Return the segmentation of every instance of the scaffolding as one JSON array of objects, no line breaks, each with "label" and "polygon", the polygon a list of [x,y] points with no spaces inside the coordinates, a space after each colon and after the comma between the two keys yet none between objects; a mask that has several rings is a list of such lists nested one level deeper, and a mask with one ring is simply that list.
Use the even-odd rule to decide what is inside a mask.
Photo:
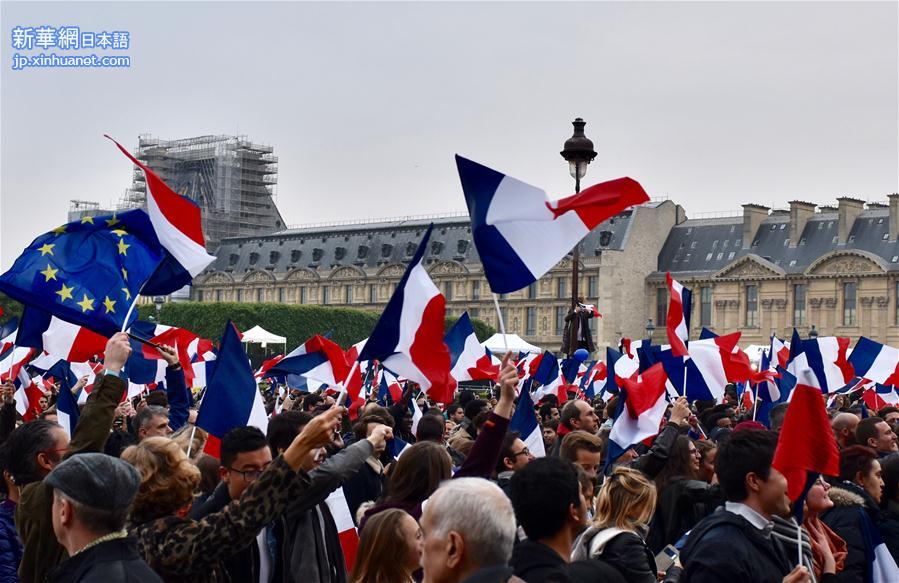
[{"label": "scaffolding", "polygon": [[[252,143],[244,136],[209,135],[175,140],[163,140],[144,134],[139,136],[139,143],[134,155],[158,174],[174,191],[191,199],[201,207],[202,223],[208,249],[212,252],[225,237],[243,237],[272,233],[284,228],[284,223],[275,203],[278,159],[273,153],[273,147]],[[119,204],[119,208],[140,208],[146,206],[146,182],[142,171],[135,167],[131,187],[126,190]]]}]

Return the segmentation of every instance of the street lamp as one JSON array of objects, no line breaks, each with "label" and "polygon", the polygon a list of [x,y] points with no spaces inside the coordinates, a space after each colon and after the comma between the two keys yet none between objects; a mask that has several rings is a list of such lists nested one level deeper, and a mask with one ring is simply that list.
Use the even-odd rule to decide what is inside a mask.
[{"label": "street lamp", "polygon": [[[569,164],[569,172],[575,180],[575,194],[580,192],[580,181],[586,174],[587,166],[597,155],[592,141],[585,136],[584,131],[585,121],[579,117],[572,122],[574,129],[573,136],[566,140],[560,154]],[[572,311],[577,307],[578,293],[579,243],[574,246],[572,254]],[[571,321],[569,341],[569,358],[577,349],[577,343],[579,322],[578,318],[573,317]]]},{"label": "street lamp", "polygon": [[651,342],[654,331],[656,327],[655,327],[653,323],[652,318],[649,318],[645,328],[647,335],[647,339]]},{"label": "street lamp", "polygon": [[156,322],[161,324],[161,313],[162,307],[166,299],[162,296],[154,296],[153,301],[155,306],[156,312]]},{"label": "street lamp", "polygon": [[818,331],[816,329],[815,324],[811,325],[811,330],[810,330],[808,335],[810,339],[815,340],[819,335]]}]

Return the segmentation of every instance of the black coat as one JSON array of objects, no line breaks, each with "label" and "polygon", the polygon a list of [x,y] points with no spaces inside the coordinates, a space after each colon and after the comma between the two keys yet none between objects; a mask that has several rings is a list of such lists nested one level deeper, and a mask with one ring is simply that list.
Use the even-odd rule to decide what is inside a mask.
[{"label": "black coat", "polygon": [[525,540],[515,545],[510,563],[516,575],[528,583],[544,582],[549,583],[570,583],[570,579],[566,571],[567,563],[558,553],[548,546],[537,541]]},{"label": "black coat", "polygon": [[565,323],[563,333],[561,351],[562,353],[569,354],[574,351],[570,351],[571,322],[576,316],[578,325],[577,342],[579,345],[583,335],[586,336],[586,350],[591,353],[595,351],[595,346],[592,336],[592,332],[589,327],[589,319],[593,318],[593,312],[583,311],[577,314],[571,309],[568,313],[565,317]]},{"label": "black coat", "polygon": [[671,481],[660,490],[658,504],[653,517],[647,542],[654,553],[658,554],[666,545],[675,543],[686,533],[723,503],[723,498],[719,487],[697,480],[678,479]]},{"label": "black coat", "polygon": [[722,508],[705,518],[692,530],[679,558],[684,567],[680,583],[744,583],[779,582],[795,567],[786,550],[778,540],[766,535],[742,517]]},{"label": "black coat", "polygon": [[883,513],[879,525],[880,533],[883,539],[895,561],[899,564],[899,503],[895,502],[891,502]]},{"label": "black coat", "polygon": [[[601,560],[615,569],[627,583],[657,583],[657,568],[654,555],[645,543],[641,536],[630,531],[602,529],[594,526],[589,528],[580,535],[573,545],[572,560],[579,561],[588,559]],[[600,548],[597,542],[607,540]],[[595,539],[602,535],[605,539]],[[597,549],[593,549],[590,545],[596,545]]]},{"label": "black coat", "polygon": [[162,579],[155,573],[139,555],[135,538],[127,537],[101,543],[63,561],[50,576],[53,583],[69,583],[82,582],[86,583],[103,582],[142,583],[162,583]]},{"label": "black coat", "polygon": [[820,519],[846,542],[848,552],[843,569],[837,576],[840,582],[862,582],[866,580],[868,557],[874,551],[866,545],[863,533],[863,522],[866,516],[877,526],[881,520],[881,513],[875,502],[860,486],[848,481],[841,481],[830,489],[829,495],[835,506],[823,514]]}]

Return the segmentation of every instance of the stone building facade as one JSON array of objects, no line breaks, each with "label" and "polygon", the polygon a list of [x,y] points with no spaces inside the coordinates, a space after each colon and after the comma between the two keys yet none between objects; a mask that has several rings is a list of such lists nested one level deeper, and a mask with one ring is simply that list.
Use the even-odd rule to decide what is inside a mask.
[{"label": "stone building facade", "polygon": [[[795,326],[804,337],[814,328],[820,335],[865,336],[881,342],[899,345],[899,194],[891,194],[888,203],[869,203],[849,197],[838,198],[836,207],[792,200],[788,209],[774,210],[755,204],[744,205],[742,216],[686,220],[673,227],[659,256],[658,269],[646,279],[645,310],[662,323],[668,300],[664,277],[667,270],[680,282],[693,290],[691,337],[697,337],[703,325],[716,333],[742,330],[741,344],[767,344],[772,333],[788,338]],[[658,330],[655,340],[664,342],[664,330]]]},{"label": "stone building facade", "polygon": [[[472,240],[468,215],[441,218],[387,221],[299,228],[268,235],[224,239],[216,252],[217,260],[195,278],[190,299],[203,302],[273,302],[343,306],[382,311],[430,222],[435,224],[424,262],[434,281],[446,297],[448,315],[459,316],[464,311],[499,328],[492,297]],[[647,320],[641,300],[647,277],[656,269],[659,254],[670,230],[684,218],[682,209],[670,201],[660,201],[629,209],[596,227],[580,244],[579,291],[587,303],[595,303],[604,317],[592,320],[591,326],[599,348],[617,344],[620,335],[641,337]],[[571,258],[570,254],[533,286],[499,298],[508,333],[517,333],[529,342],[551,350],[560,349],[562,329],[571,298]]]}]

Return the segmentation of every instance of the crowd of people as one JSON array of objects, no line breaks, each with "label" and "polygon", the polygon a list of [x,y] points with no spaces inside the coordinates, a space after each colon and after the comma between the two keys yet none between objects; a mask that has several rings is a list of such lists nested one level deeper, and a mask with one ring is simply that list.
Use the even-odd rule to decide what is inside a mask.
[{"label": "crowd of people", "polygon": [[[618,398],[586,400],[571,392],[564,404],[551,394],[535,405],[546,455],[539,457],[509,425],[518,402],[519,373],[506,356],[495,387],[480,394],[462,389],[450,405],[433,404],[409,383],[397,402],[377,403],[377,391],[352,416],[329,395],[294,392],[269,397],[268,430],[239,426],[221,437],[217,458],[202,452],[212,436],[193,425],[197,409],[173,350],[162,350],[167,365],[165,388],[128,401],[122,370],[131,349],[126,334],[116,334],[107,343],[104,364],[71,437],[60,425],[52,394],[33,421],[17,416],[12,384],[2,386],[0,465],[3,475],[0,509],[0,583],[52,581],[409,583],[580,582],[868,582],[881,540],[892,558],[899,561],[899,409],[890,406],[871,412],[852,398],[838,398],[829,410],[833,433],[840,450],[839,475],[817,477],[800,503],[791,505],[786,479],[772,464],[787,403],[772,409],[769,428],[755,421],[730,389],[723,402],[672,400],[657,436],[610,460],[609,435]],[[340,491],[358,534],[358,541],[348,545],[329,500]],[[413,397],[424,414],[414,421],[408,403]]]}]

